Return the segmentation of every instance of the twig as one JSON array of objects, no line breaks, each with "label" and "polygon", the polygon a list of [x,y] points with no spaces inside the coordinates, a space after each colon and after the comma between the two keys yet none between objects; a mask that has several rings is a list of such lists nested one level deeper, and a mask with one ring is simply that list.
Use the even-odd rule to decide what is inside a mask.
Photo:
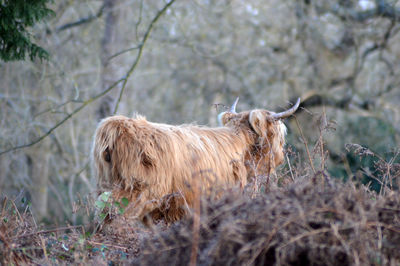
[{"label": "twig", "polygon": [[195,183],[195,189],[194,193],[195,197],[194,201],[193,228],[193,238],[191,251],[191,255],[189,264],[190,266],[194,266],[196,265],[198,250],[199,242],[200,220],[200,202],[201,194],[199,180],[202,177],[201,174],[196,177],[197,176],[193,176]]},{"label": "twig", "polygon": [[326,119],[327,121],[325,106],[323,106],[322,115],[320,122],[319,129],[319,141],[321,161],[321,171],[324,172],[325,170],[325,156],[324,147],[323,132],[326,128],[326,123],[327,125]]},{"label": "twig", "polygon": [[11,200],[11,202],[13,205],[18,216],[21,222],[22,220],[23,222],[23,219],[14,201]]},{"label": "twig", "polygon": [[140,24],[142,20],[143,3],[144,0],[141,0],[140,4],[139,13],[139,17],[137,23],[135,24],[135,28],[136,40],[140,39],[138,37],[138,29]]},{"label": "twig", "polygon": [[379,222],[367,222],[366,226],[372,226],[383,227],[387,229],[400,234],[400,229],[397,225],[397,227],[394,225],[387,224]]},{"label": "twig", "polygon": [[8,199],[6,195],[3,200],[3,206],[1,216],[4,217],[5,216],[5,212],[7,204]]},{"label": "twig", "polygon": [[125,250],[129,248],[130,247],[125,247],[112,244],[101,243],[89,240],[85,240],[90,244],[97,245],[102,245],[115,248],[121,249]]},{"label": "twig", "polygon": [[292,180],[294,183],[295,180],[291,166],[289,158],[287,154],[286,153],[286,157],[288,164]]},{"label": "twig", "polygon": [[38,143],[48,136],[56,129],[63,124],[72,117],[83,109],[88,105],[106,94],[119,84],[119,83],[124,80],[128,78],[126,77],[120,79],[115,82],[109,87],[100,93],[89,99],[85,101],[77,108],[71,113],[65,117],[55,125],[46,132],[46,133],[39,137],[35,140],[33,142],[16,146],[10,148],[2,151],[1,150],[0,155],[13,151],[18,150],[24,148],[30,147]]},{"label": "twig", "polygon": [[82,101],[80,101],[73,99],[75,100],[68,100],[62,103],[55,106],[56,107],[51,107],[37,113],[33,115],[33,118],[35,118],[39,116],[48,112],[56,112],[54,111],[70,103],[82,103]]},{"label": "twig", "polygon": [[56,228],[54,229],[44,230],[36,232],[25,234],[13,237],[12,239],[22,238],[25,237],[40,234],[45,234],[60,231],[68,230],[72,229],[81,228],[82,230],[83,226],[81,225],[77,225],[79,226],[72,226]]},{"label": "twig", "polygon": [[[300,234],[292,238],[286,243],[285,243],[278,247],[278,249],[281,249],[289,245],[290,244],[295,242],[303,238],[315,235],[322,233],[328,232],[332,231],[332,228],[322,228],[315,230],[306,232],[302,234]],[[352,227],[347,227],[339,230],[343,230],[351,228]]]},{"label": "twig", "polygon": [[107,62],[116,57],[122,54],[133,50],[140,49],[140,47],[143,45],[140,45],[133,47],[123,50],[112,55],[107,59]]},{"label": "twig", "polygon": [[105,4],[103,4],[95,15],[91,15],[85,18],[82,18],[77,21],[65,24],[61,26],[56,29],[56,32],[58,32],[74,27],[79,26],[86,23],[90,22],[102,16],[103,12],[105,8]]},{"label": "twig", "polygon": [[306,151],[308,156],[309,162],[310,160],[310,165],[312,169],[314,174],[316,174],[316,171],[313,164],[309,150],[308,146],[307,141],[305,138],[301,128],[298,122],[298,120],[296,116],[294,116],[296,123],[300,133],[302,139],[304,144],[305,144]]},{"label": "twig", "polygon": [[50,266],[50,263],[47,252],[45,243],[45,239],[41,236],[40,237],[42,249],[45,257],[46,262],[49,263]]},{"label": "twig", "polygon": [[153,28],[153,27],[158,20],[165,12],[175,1],[176,0],[172,0],[166,4],[157,14],[153,19],[144,35],[143,39],[139,47],[138,53],[136,58],[133,64],[126,74],[126,78],[124,79],[116,105],[113,114],[115,114],[118,110],[119,105],[128,80],[131,75],[137,66],[139,62],[142,55],[145,44],[148,39]]}]

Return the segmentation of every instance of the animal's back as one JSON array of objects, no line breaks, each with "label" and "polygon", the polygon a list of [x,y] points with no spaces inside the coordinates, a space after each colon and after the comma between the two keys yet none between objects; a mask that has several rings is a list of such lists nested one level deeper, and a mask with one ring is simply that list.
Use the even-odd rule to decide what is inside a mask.
[{"label": "animal's back", "polygon": [[190,125],[176,126],[148,122],[144,117],[138,116],[134,118],[129,118],[121,116],[116,116],[105,119],[101,122],[96,133],[94,146],[103,147],[94,154],[100,165],[107,166],[103,156],[95,155],[104,153],[107,147],[111,157],[110,172],[102,177],[115,183],[116,178],[121,181],[122,189],[131,189],[139,186],[147,198],[158,199],[168,194],[179,192],[183,194],[186,200],[190,202],[193,197],[193,189],[196,184],[203,190],[208,191],[238,184],[245,185],[247,178],[246,170],[243,163],[245,146],[239,135],[228,128],[208,128]]}]

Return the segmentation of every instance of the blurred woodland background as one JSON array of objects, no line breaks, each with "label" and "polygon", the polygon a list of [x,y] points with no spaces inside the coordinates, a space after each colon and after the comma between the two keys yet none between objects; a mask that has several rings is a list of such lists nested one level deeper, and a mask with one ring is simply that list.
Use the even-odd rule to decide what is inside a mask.
[{"label": "blurred woodland background", "polygon": [[[307,157],[304,139],[311,150],[323,146],[326,153],[315,160],[327,160],[328,171],[334,176],[345,179],[352,178],[371,185],[375,189],[379,189],[379,180],[371,178],[375,170],[374,156],[359,158],[346,148],[347,143],[356,143],[368,148],[386,160],[396,160],[400,141],[400,2],[392,0],[301,0],[250,0],[192,0],[167,2],[162,0],[67,0],[55,1],[47,6],[56,14],[30,29],[33,41],[49,52],[49,59],[13,62],[0,61],[0,193],[32,207],[37,219],[53,223],[82,223],[85,216],[76,213],[78,206],[96,193],[96,182],[91,173],[90,154],[93,134],[97,124],[102,118],[116,113],[130,116],[136,112],[145,115],[148,120],[173,124],[194,123],[216,127],[217,113],[225,109],[219,103],[229,105],[240,95],[238,110],[261,108],[278,111],[289,106],[300,96],[302,100],[301,111],[293,118],[287,120],[289,160],[297,160],[306,165]],[[287,161],[280,171],[288,168]]]}]

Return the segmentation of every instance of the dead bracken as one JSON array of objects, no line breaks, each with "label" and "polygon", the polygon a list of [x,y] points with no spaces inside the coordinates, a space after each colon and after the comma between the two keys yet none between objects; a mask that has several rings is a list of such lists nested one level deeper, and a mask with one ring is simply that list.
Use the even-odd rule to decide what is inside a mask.
[{"label": "dead bracken", "polygon": [[231,191],[218,200],[202,199],[199,228],[193,227],[193,213],[186,219],[169,226],[158,224],[151,228],[147,228],[137,223],[127,223],[121,215],[121,221],[95,234],[86,234],[83,226],[43,230],[36,226],[29,212],[19,212],[10,200],[4,200],[0,231],[0,248],[2,264],[37,263],[41,264],[52,263],[132,263],[136,265],[187,265],[193,260],[199,265],[354,265],[398,265],[400,261],[400,197],[396,190],[388,190],[380,195],[352,182],[345,183],[329,178],[326,174],[319,173],[311,177],[300,177],[286,186],[273,188],[267,193],[260,193],[255,196],[247,192]]},{"label": "dead bracken", "polygon": [[[252,199],[242,194],[228,194],[216,203],[204,202],[202,211],[198,245],[197,265],[352,265],[356,264],[369,265],[399,265],[400,259],[398,248],[400,244],[400,195],[393,190],[382,197],[362,186],[358,188],[352,183],[343,184],[332,180],[323,175],[298,180],[285,188],[277,189]],[[133,263],[142,265],[165,263],[169,265],[187,265],[190,259],[193,241],[192,218],[171,227],[160,235],[144,240],[140,255]]]}]

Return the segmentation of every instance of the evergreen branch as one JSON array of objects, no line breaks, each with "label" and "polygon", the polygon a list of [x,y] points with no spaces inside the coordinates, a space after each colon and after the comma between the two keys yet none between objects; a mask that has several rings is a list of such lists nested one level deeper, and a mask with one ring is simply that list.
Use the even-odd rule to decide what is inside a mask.
[{"label": "evergreen branch", "polygon": [[120,92],[118,100],[117,100],[115,108],[113,114],[116,114],[117,111],[124,91],[128,80],[131,75],[137,66],[139,62],[143,52],[144,46],[149,37],[154,25],[155,25],[158,20],[166,11],[173,3],[176,0],[172,0],[166,4],[157,14],[153,19],[150,24],[145,33],[142,41],[139,47],[138,53],[136,58],[133,64],[127,73],[126,78],[123,82]]},{"label": "evergreen branch", "polygon": [[35,58],[48,60],[49,56],[48,52],[43,48],[32,42],[32,35],[28,29],[38,22],[55,15],[53,11],[47,8],[46,5],[49,0],[35,1],[20,1],[1,1],[0,8],[0,59],[6,62],[20,60],[25,60],[27,54],[32,62]]}]

